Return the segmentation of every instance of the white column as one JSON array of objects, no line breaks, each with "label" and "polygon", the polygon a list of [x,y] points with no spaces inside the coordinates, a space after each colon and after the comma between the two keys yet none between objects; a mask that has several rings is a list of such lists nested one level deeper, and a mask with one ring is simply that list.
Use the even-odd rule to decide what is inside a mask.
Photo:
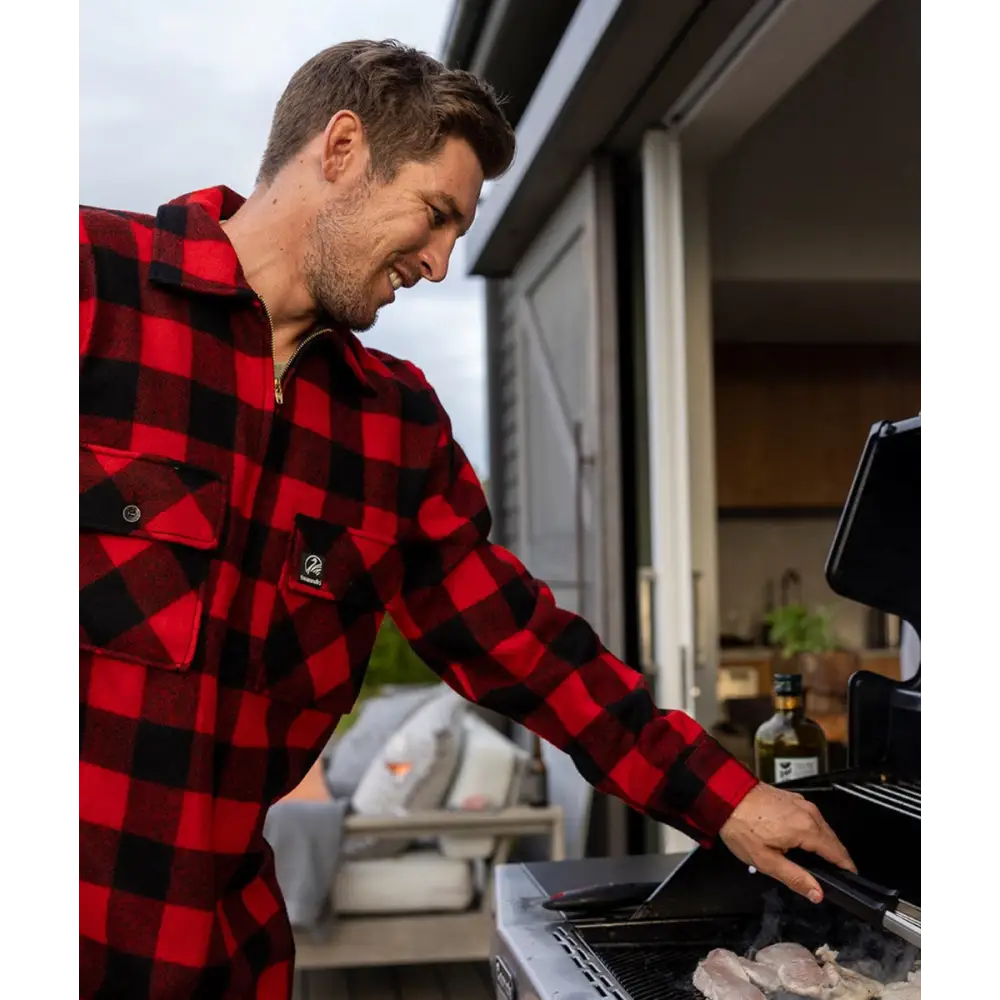
[{"label": "white column", "polygon": [[691,540],[693,572],[697,574],[694,626],[695,651],[694,712],[696,719],[707,728],[718,719],[717,688],[720,625],[718,559],[718,532],[715,430],[713,322],[712,315],[712,281],[707,184],[704,169],[685,162],[683,180],[686,330],[690,467]]},{"label": "white column", "polygon": [[[644,261],[648,406],[652,570],[655,577],[653,597],[654,654],[657,666],[657,699],[661,706],[693,712],[693,676],[692,545],[686,330],[685,258],[681,151],[677,139],[660,128],[647,132],[642,144]],[[692,842],[678,831],[661,827],[661,847],[666,852],[687,850]]]}]

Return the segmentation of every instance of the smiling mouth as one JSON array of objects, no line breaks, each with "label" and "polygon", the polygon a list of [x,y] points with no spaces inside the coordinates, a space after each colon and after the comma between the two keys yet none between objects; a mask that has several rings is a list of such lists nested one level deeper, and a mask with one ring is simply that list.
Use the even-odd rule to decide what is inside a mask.
[{"label": "smiling mouth", "polygon": [[395,269],[390,267],[389,270],[389,279],[393,290],[397,290],[402,287],[404,283],[401,275]]}]

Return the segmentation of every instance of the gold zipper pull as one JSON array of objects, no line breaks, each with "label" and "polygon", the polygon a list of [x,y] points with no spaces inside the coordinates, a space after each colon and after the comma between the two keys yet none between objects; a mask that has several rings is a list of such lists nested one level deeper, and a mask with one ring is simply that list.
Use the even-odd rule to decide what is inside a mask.
[{"label": "gold zipper pull", "polygon": [[275,401],[277,405],[283,405],[283,395],[281,385],[281,381],[279,377],[275,375],[274,382],[274,389]]}]

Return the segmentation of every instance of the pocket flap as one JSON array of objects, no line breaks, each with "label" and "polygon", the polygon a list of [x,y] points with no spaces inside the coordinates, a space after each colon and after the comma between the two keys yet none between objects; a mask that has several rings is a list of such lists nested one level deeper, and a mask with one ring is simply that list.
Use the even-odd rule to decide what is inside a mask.
[{"label": "pocket flap", "polygon": [[369,591],[373,600],[384,599],[385,582],[395,578],[394,567],[400,557],[392,541],[374,537],[350,528],[315,519],[304,515],[298,515],[295,520],[296,529],[288,569],[288,587],[296,591],[335,600]]},{"label": "pocket flap", "polygon": [[204,550],[213,550],[219,546],[227,505],[226,485],[220,476],[185,463],[100,446],[80,445],[80,528],[86,530],[180,544]]}]

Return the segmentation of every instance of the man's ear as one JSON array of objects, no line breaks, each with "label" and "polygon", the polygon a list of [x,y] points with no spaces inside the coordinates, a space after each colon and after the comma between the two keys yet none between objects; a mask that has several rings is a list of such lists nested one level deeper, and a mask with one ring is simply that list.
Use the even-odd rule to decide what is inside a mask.
[{"label": "man's ear", "polygon": [[342,110],[335,113],[328,123],[324,132],[321,154],[321,167],[324,178],[331,183],[361,175],[368,167],[369,152],[363,126],[357,115],[350,110]]}]

